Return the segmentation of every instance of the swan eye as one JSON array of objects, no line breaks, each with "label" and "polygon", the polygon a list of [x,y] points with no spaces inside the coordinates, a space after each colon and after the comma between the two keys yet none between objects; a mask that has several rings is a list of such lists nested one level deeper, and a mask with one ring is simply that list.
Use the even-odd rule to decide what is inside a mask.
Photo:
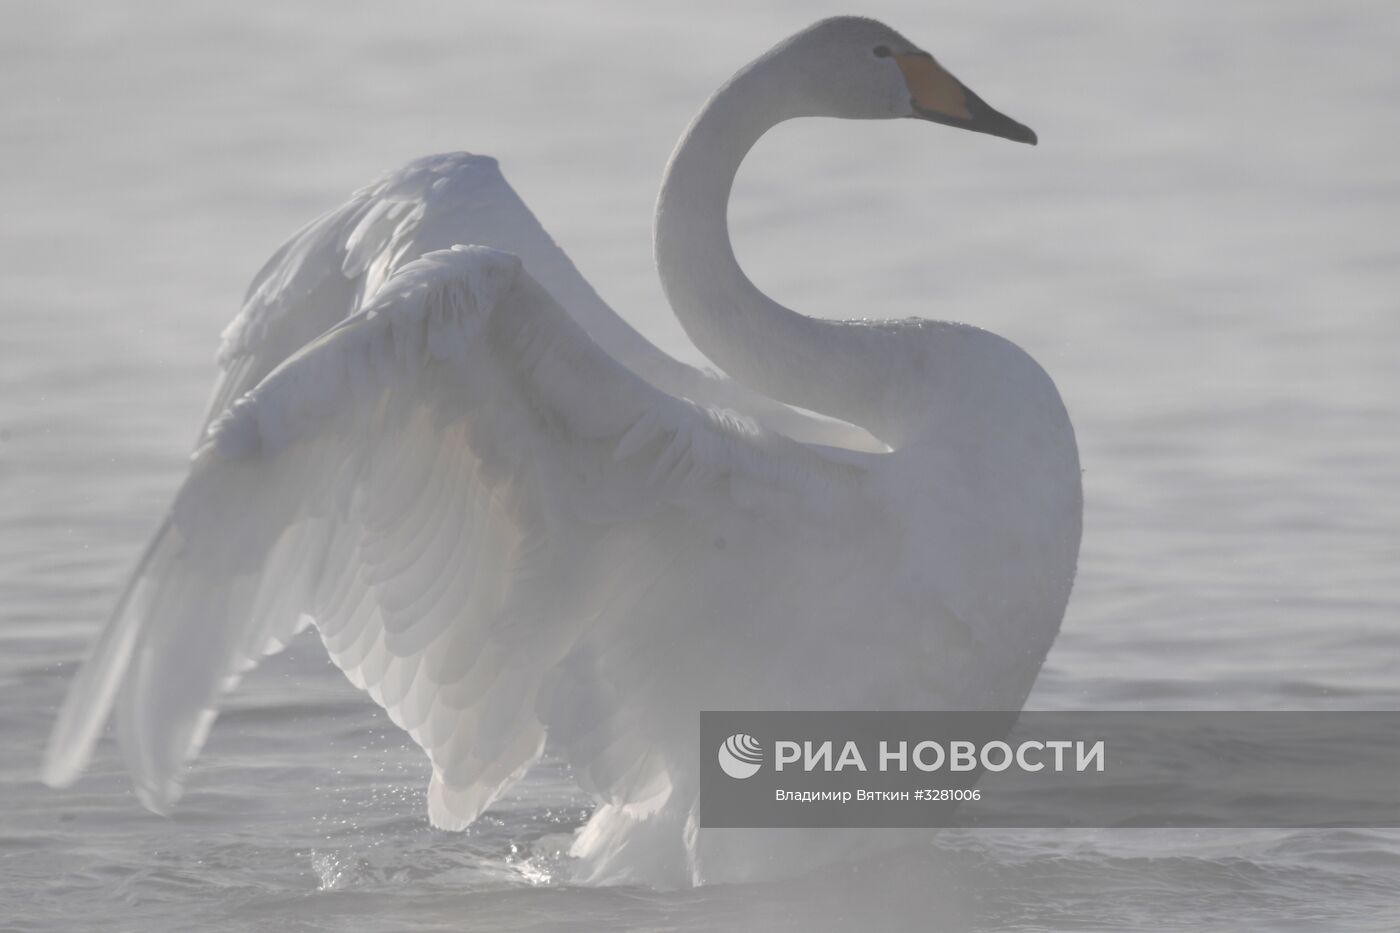
[{"label": "swan eye", "polygon": [[883,58],[890,57],[892,53],[889,47],[884,45],[880,45],[874,48],[873,53],[876,57]]}]

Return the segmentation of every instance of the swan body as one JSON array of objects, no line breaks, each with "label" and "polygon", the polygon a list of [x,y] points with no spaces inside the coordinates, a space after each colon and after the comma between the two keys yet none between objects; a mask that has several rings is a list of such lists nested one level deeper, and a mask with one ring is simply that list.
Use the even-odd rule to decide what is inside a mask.
[{"label": "swan body", "polygon": [[600,804],[572,845],[581,879],[689,884],[788,869],[816,837],[697,828],[695,721],[701,708],[1020,708],[1059,627],[1075,572],[1082,510],[1077,451],[1069,419],[1049,376],[1015,344],[972,326],[931,321],[818,321],[781,307],[756,289],[735,262],[724,217],[730,186],[744,154],[771,125],[794,117],[921,118],[1029,142],[1035,135],[992,109],[894,30],[868,19],[824,20],[774,47],[719,90],[688,129],[670,162],[657,209],[656,258],[668,298],[692,339],[730,378],[703,373],[660,353],[607,307],[528,212],[489,158],[460,154],[424,158],[388,175],[294,235],[257,275],[220,351],[221,373],[188,477],[66,699],[45,758],[44,779],[57,786],[77,779],[111,713],[141,801],[161,813],[176,803],[183,766],[204,743],[220,691],[311,623],[337,665],[423,747],[432,762],[428,812],[436,827],[465,829],[552,744]]}]

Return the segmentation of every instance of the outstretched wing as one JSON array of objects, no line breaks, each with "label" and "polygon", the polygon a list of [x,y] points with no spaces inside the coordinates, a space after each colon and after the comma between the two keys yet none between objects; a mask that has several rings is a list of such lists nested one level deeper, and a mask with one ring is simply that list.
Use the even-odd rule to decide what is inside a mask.
[{"label": "outstretched wing", "polygon": [[544,229],[502,175],[494,158],[459,152],[418,158],[356,192],[346,204],[317,218],[283,244],[254,278],[239,314],[225,331],[218,359],[222,370],[209,403],[206,424],[305,344],[364,307],[393,273],[429,252],[463,244],[487,246],[517,255],[535,278],[609,355],[665,391],[707,404],[741,410],[796,439],[874,450],[870,436],[850,425],[812,417],[673,359],[646,340],[605,303]]},{"label": "outstretched wing", "polygon": [[512,256],[479,246],[433,252],[397,271],[366,309],[303,347],[213,421],[169,517],[63,706],[45,762],[44,779],[62,785],[79,775],[114,705],[124,754],[143,802],[159,811],[178,798],[180,769],[207,735],[218,691],[313,619],[334,661],[428,752],[433,764],[429,811],[436,825],[463,828],[538,757],[544,740],[542,685],[593,627],[634,618],[659,577],[676,575],[688,541],[705,553],[739,526],[836,516],[857,506],[865,470],[858,458],[796,443],[741,417],[664,394],[609,357]]}]

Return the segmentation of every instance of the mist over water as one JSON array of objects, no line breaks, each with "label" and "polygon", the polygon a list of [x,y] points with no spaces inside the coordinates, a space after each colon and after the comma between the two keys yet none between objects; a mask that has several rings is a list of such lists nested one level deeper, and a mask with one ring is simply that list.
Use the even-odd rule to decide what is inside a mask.
[{"label": "mist over water", "polygon": [[[103,742],[89,776],[62,793],[36,783],[39,754],[64,688],[179,481],[213,374],[213,352],[250,276],[284,237],[384,169],[426,152],[466,149],[498,156],[507,178],[607,299],[668,351],[698,361],[665,304],[651,264],[650,213],[667,154],[696,107],[739,65],[835,4],[551,4],[137,4],[14,3],[6,7],[0,114],[0,612],[0,924],[26,930],[715,929],[1393,929],[1400,920],[1400,834],[1395,831],[1023,831],[910,833],[908,850],[788,882],[668,892],[560,884],[560,852],[589,809],[560,763],[549,759],[464,835],[427,826],[423,755],[331,666],[313,635],[266,662],[231,696],[172,820],[149,815],[131,794],[114,742]],[[1032,708],[1394,709],[1400,705],[1400,306],[1400,129],[1399,8],[1379,3],[981,4],[901,0],[862,7],[922,44],[988,101],[1040,133],[1038,149],[912,123],[788,123],[760,143],[741,172],[730,214],[737,251],[753,280],[788,306],[827,317],[918,315],[972,321],[1020,343],[1054,376],[1076,425],[1085,473],[1085,537],[1075,597],[1031,700]]]}]

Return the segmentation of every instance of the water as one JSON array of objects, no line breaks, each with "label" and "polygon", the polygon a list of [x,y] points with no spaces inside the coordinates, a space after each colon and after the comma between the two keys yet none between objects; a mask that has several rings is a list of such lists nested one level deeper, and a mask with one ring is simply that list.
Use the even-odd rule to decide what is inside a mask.
[{"label": "water", "polygon": [[[382,169],[424,152],[466,148],[498,155],[509,178],[607,297],[665,347],[693,361],[649,268],[649,212],[666,154],[696,106],[735,67],[831,4],[454,4],[100,5],[6,3],[0,46],[0,205],[0,925],[22,930],[764,928],[1391,930],[1400,924],[1400,834],[1393,832],[1012,832],[911,837],[910,851],[793,882],[672,892],[577,888],[556,881],[559,841],[586,815],[559,764],[546,764],[465,836],[431,831],[424,816],[425,762],[307,639],[265,665],[231,698],[174,819],[157,819],[135,804],[110,743],[75,789],[54,793],[34,781],[41,744],[67,680],[179,478],[212,374],[212,350],[251,273],[283,236]],[[1395,708],[1400,705],[1400,372],[1399,121],[1400,8],[1379,3],[980,4],[893,0],[865,7],[929,47],[986,99],[1040,131],[1038,150],[912,124],[805,123],[779,128],[745,164],[732,213],[738,252],[756,281],[790,306],[826,316],[919,314],[972,320],[1021,342],[1056,376],[1080,434],[1088,508],[1080,577],[1064,628],[1031,701],[1038,708]]]}]

